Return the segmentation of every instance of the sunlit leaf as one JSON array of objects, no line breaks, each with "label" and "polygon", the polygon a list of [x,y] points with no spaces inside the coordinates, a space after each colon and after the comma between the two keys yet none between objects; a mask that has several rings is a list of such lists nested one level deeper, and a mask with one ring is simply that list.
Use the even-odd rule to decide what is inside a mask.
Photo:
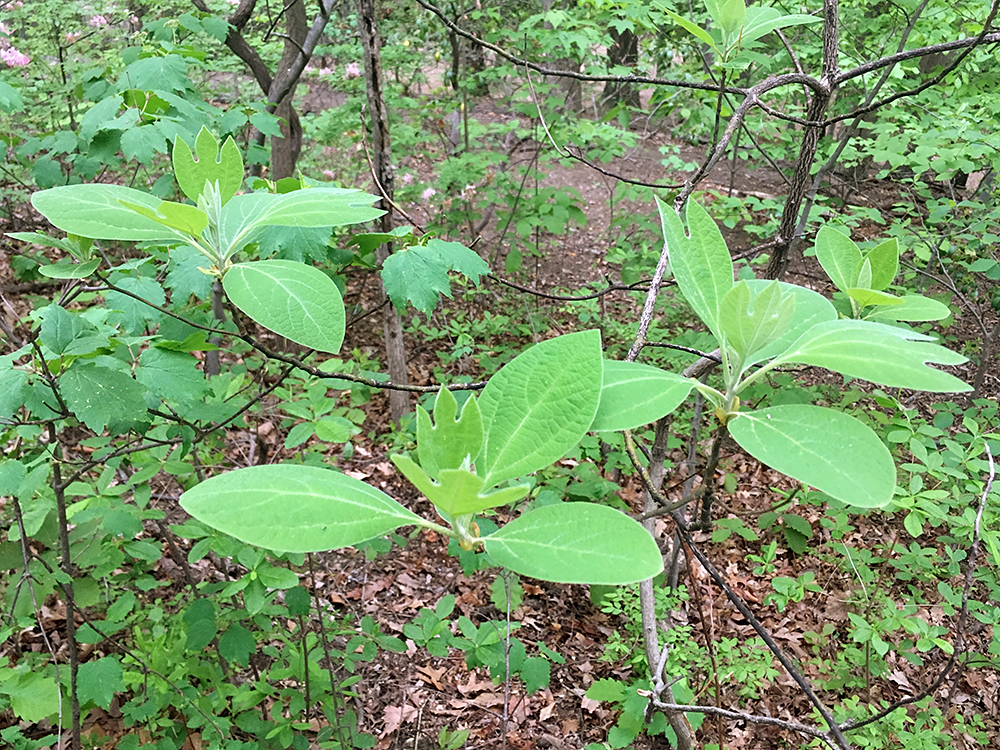
[{"label": "sunlit leaf", "polygon": [[691,379],[651,366],[639,363],[607,360],[604,363],[603,382],[598,410],[589,431],[612,431],[633,429],[655,421],[676,409],[687,397],[694,385]]}]

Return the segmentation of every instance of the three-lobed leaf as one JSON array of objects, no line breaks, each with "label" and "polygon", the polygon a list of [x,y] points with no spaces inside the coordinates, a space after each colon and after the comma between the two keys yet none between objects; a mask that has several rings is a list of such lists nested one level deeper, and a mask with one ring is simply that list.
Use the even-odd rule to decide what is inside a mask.
[{"label": "three-lobed leaf", "polygon": [[195,139],[195,155],[184,140],[177,136],[174,141],[172,160],[175,178],[185,196],[196,203],[207,182],[218,186],[221,202],[225,204],[236,195],[243,182],[244,167],[242,158],[234,140],[231,136],[227,138],[220,149],[218,141],[204,125]]},{"label": "three-lobed leaf", "polygon": [[433,504],[448,518],[481,512],[486,509],[506,505],[521,499],[531,490],[528,485],[517,485],[497,490],[487,491],[488,487],[479,476],[467,469],[443,469],[438,472],[437,480],[433,479],[409,457],[401,455],[392,455],[391,460],[410,482]]}]

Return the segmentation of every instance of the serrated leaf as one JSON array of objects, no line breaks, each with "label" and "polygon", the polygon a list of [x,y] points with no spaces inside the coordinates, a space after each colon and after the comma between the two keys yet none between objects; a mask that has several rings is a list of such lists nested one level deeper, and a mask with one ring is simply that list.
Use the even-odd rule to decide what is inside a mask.
[{"label": "serrated leaf", "polygon": [[182,495],[181,505],[191,515],[206,524],[245,542],[277,551],[296,552],[325,551],[355,544],[387,533],[403,525],[421,524],[422,520],[382,492],[348,476],[317,467],[276,464],[246,468],[219,475],[199,484]]},{"label": "serrated leaf", "polygon": [[485,539],[486,550],[495,562],[522,575],[560,583],[592,583],[612,585],[627,584],[654,577],[663,571],[663,560],[655,540],[640,524],[622,513],[606,506],[580,502],[544,506],[523,514]]},{"label": "serrated leaf", "polygon": [[[142,334],[148,322],[157,322],[164,316],[160,311],[136,298],[117,291],[109,291],[106,296],[107,308],[116,311],[107,317],[110,324],[119,324],[128,332],[135,335]],[[151,278],[140,276],[128,276],[115,281],[116,286],[135,295],[144,300],[161,307],[165,304],[165,292],[158,282]]]},{"label": "serrated leaf", "polygon": [[124,205],[122,201],[143,206],[154,212],[162,200],[147,193],[121,186],[105,184],[82,184],[57,187],[33,193],[31,199],[32,205],[56,227],[70,233],[89,238],[134,241],[177,240],[177,231],[139,214]]},{"label": "serrated leaf", "polygon": [[704,208],[694,201],[688,203],[686,228],[674,211],[657,198],[657,203],[666,246],[669,253],[670,267],[680,289],[688,303],[717,339],[722,342],[723,336],[720,320],[720,306],[723,298],[733,285],[733,265],[727,246],[718,227]]},{"label": "serrated leaf", "polygon": [[541,657],[528,657],[521,666],[520,674],[525,685],[526,693],[531,694],[542,689],[548,687],[551,675],[551,665],[549,661]]},{"label": "serrated leaf", "polygon": [[487,486],[480,477],[466,469],[441,469],[436,482],[409,457],[401,455],[391,455],[390,459],[408,479],[425,497],[450,518],[457,516],[481,512],[489,508],[505,506],[522,498],[530,491],[529,485],[518,485],[489,492],[484,492]]},{"label": "serrated leaf", "polygon": [[[36,723],[56,714],[60,709],[59,690],[56,680],[36,672],[18,675],[16,679],[10,673],[3,676],[4,693],[10,696],[12,710],[15,716],[26,722]],[[10,672],[14,670],[4,670]]]},{"label": "serrated leaf", "polygon": [[218,647],[219,655],[230,662],[245,666],[249,665],[249,655],[256,652],[256,643],[251,631],[238,624],[231,624],[224,634],[220,637]]},{"label": "serrated leaf", "polygon": [[216,609],[211,599],[203,597],[194,600],[186,609],[183,614],[183,620],[187,626],[187,634],[185,646],[185,650],[199,651],[205,648],[217,636]]},{"label": "serrated leaf", "polygon": [[612,679],[601,679],[594,682],[586,691],[586,697],[592,700],[603,702],[619,702],[624,698],[627,688],[621,681]]},{"label": "serrated leaf", "polygon": [[408,238],[413,236],[413,228],[409,226],[401,226],[393,228],[389,233],[366,233],[354,235],[348,243],[350,245],[357,245],[359,255],[365,255],[371,253],[379,246],[386,243],[394,242],[402,238]]},{"label": "serrated leaf", "polygon": [[824,226],[818,232],[815,245],[816,256],[822,267],[838,289],[846,294],[849,289],[859,287],[858,282],[863,262],[862,255],[856,244],[848,237],[830,226]]},{"label": "serrated leaf", "polygon": [[97,331],[93,326],[78,315],[70,313],[57,304],[52,303],[41,310],[39,314],[42,319],[39,338],[40,343],[56,354],[65,354],[74,341],[87,335],[92,334]]},{"label": "serrated leaf", "polygon": [[214,278],[198,269],[210,266],[210,261],[199,251],[191,245],[181,245],[170,250],[168,272],[163,285],[173,291],[172,299],[175,304],[186,302],[192,294],[200,300],[208,299]]},{"label": "serrated leaf", "polygon": [[433,425],[427,411],[417,405],[417,454],[420,465],[430,477],[436,478],[442,469],[459,469],[466,460],[472,461],[479,454],[483,441],[483,431],[481,414],[476,399],[471,396],[464,405],[461,416],[456,419],[457,402],[452,392],[442,386],[435,401]]},{"label": "serrated leaf", "polygon": [[113,656],[106,656],[99,659],[85,662],[79,666],[77,682],[80,703],[91,701],[100,708],[108,710],[116,693],[125,690],[122,667],[118,659]]},{"label": "serrated leaf", "polygon": [[24,109],[24,105],[23,100],[17,89],[0,80],[0,109],[9,113],[13,113]]},{"label": "serrated leaf", "polygon": [[175,179],[186,197],[195,202],[205,189],[206,182],[213,185],[218,184],[221,200],[224,205],[234,197],[242,185],[244,174],[244,165],[239,150],[232,137],[227,138],[220,149],[218,141],[204,125],[195,139],[195,156],[186,142],[179,137],[175,137],[172,158]]},{"label": "serrated leaf", "polygon": [[906,295],[900,299],[900,304],[896,305],[877,308],[865,316],[865,320],[884,321],[923,322],[941,320],[947,317],[952,313],[948,306],[936,300],[920,295]]},{"label": "serrated leaf", "polygon": [[273,226],[264,228],[257,239],[259,255],[263,258],[283,259],[301,263],[315,262],[321,265],[328,264],[328,243],[331,237],[332,227],[291,227]]},{"label": "serrated leaf", "polygon": [[960,364],[968,360],[964,356],[933,343],[933,338],[909,330],[863,320],[839,320],[818,324],[809,330],[774,362],[779,363],[801,363],[821,367],[883,385],[935,392],[966,392],[972,388],[949,373],[929,367],[928,363],[948,365]]},{"label": "serrated leaf", "polygon": [[489,266],[476,252],[457,242],[446,241],[436,238],[431,238],[427,243],[428,250],[436,253],[441,262],[450,270],[465,275],[478,285],[481,277],[489,274]]},{"label": "serrated leaf", "polygon": [[415,246],[392,253],[384,260],[381,276],[387,294],[397,309],[402,309],[408,302],[426,314],[430,314],[438,304],[439,294],[450,297],[450,283],[447,273],[447,268],[441,261],[437,253],[422,246]]},{"label": "serrated leaf", "polygon": [[120,145],[126,161],[134,159],[145,165],[151,165],[157,153],[163,154],[167,153],[167,142],[160,130],[153,125],[144,125],[130,128],[123,132],[120,139]]},{"label": "serrated leaf", "polygon": [[652,366],[631,362],[604,360],[603,381],[598,410],[589,431],[595,432],[633,429],[655,421],[670,413],[686,399],[694,385],[691,379]]},{"label": "serrated leaf", "polygon": [[492,377],[479,399],[485,439],[482,453],[476,460],[477,471],[488,486],[531,473],[551,464],[576,445],[593,423],[600,399],[603,367],[600,332],[592,330],[561,336],[541,343],[522,353]]},{"label": "serrated leaf", "polygon": [[155,55],[138,59],[127,66],[116,83],[116,89],[121,92],[130,89],[155,90],[161,95],[166,91],[183,92],[191,87],[186,75],[187,65],[185,59],[178,53],[163,56]]},{"label": "serrated leaf", "polygon": [[200,399],[209,388],[203,373],[197,370],[198,360],[187,354],[153,347],[146,350],[140,355],[139,365],[135,370],[135,379],[162,399],[185,402]]},{"label": "serrated leaf", "polygon": [[60,380],[62,394],[67,406],[78,419],[94,432],[99,433],[107,426],[114,434],[138,427],[149,421],[144,397],[145,388],[123,372],[106,367],[78,361],[63,374]]},{"label": "serrated leaf", "polygon": [[345,327],[345,312],[339,289],[330,278],[316,268],[286,260],[269,260],[238,264],[230,268],[223,278],[223,286],[232,303],[255,321],[278,334],[304,346],[324,352],[337,353],[342,345]]},{"label": "serrated leaf", "polygon": [[869,428],[857,420],[843,413],[814,406],[797,404],[779,406],[733,415],[728,422],[729,431],[738,444],[754,457],[776,470],[812,486],[849,505],[866,508],[881,507],[892,500],[896,478],[895,465],[887,448]]}]

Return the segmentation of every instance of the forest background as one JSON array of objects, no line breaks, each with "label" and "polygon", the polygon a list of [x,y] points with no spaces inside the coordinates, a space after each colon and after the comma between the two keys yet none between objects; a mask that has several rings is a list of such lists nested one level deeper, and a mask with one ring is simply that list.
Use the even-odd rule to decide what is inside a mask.
[{"label": "forest background", "polygon": [[[0,743],[13,748],[558,748],[992,747],[999,736],[1000,525],[993,479],[998,423],[1000,87],[996,4],[923,1],[759,5],[585,0],[443,2],[153,2],[146,4],[0,0],[0,290],[1,598]],[[295,507],[343,509],[351,497],[360,536],[260,543]],[[828,349],[776,351],[825,315],[831,298]],[[475,478],[469,508],[438,491],[450,471]],[[654,538],[666,569],[651,579],[632,550]],[[247,241],[212,254],[237,204]],[[484,453],[452,449],[482,410]],[[296,481],[309,485],[285,505],[250,514]],[[774,434],[747,428],[755,414],[775,422]],[[519,408],[529,431],[503,427]],[[324,473],[268,474],[275,464]],[[543,550],[524,553],[509,527]],[[228,491],[235,496],[222,511],[204,511]],[[510,467],[489,450],[511,445]],[[567,507],[583,515],[541,523]]]}]

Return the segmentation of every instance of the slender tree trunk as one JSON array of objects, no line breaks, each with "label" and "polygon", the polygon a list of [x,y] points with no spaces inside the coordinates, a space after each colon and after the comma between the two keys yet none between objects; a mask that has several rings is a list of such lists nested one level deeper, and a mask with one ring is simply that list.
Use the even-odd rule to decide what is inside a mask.
[{"label": "slender tree trunk", "polygon": [[[376,23],[375,0],[358,0],[359,29],[362,42],[366,77],[367,99],[371,126],[372,158],[376,176],[386,196],[391,200],[394,188],[394,178],[392,165],[388,115],[383,92],[384,80],[380,57],[380,42]],[[408,377],[405,347],[401,323],[398,313],[393,305],[387,303],[383,309],[383,325],[388,369],[391,382],[397,384],[408,384]],[[391,419],[397,423],[409,410],[409,394],[403,391],[389,390]],[[387,213],[381,218],[383,231],[387,232],[392,229],[392,206],[384,200],[382,207]],[[384,244],[375,251],[378,264],[382,264],[392,250]]]},{"label": "slender tree trunk", "polygon": [[[638,36],[630,30],[619,31],[611,26],[610,33],[614,43],[607,50],[609,69],[620,66],[637,67],[639,59],[639,43]],[[603,111],[609,111],[619,104],[624,104],[633,108],[641,108],[641,103],[638,89],[633,84],[613,81],[608,81],[605,86],[602,97]]]},{"label": "slender tree trunk", "polygon": [[[288,93],[277,102],[276,115],[282,119],[281,125],[282,137],[271,137],[271,179],[280,179],[293,176],[297,160],[301,151],[303,133],[299,118],[292,105],[297,85],[297,78]],[[280,93],[274,89],[282,84],[281,72],[289,69],[300,52],[305,41],[307,30],[307,20],[304,0],[295,0],[285,6],[285,21],[286,35],[282,57],[278,64],[277,73],[268,92],[271,101]]]}]

